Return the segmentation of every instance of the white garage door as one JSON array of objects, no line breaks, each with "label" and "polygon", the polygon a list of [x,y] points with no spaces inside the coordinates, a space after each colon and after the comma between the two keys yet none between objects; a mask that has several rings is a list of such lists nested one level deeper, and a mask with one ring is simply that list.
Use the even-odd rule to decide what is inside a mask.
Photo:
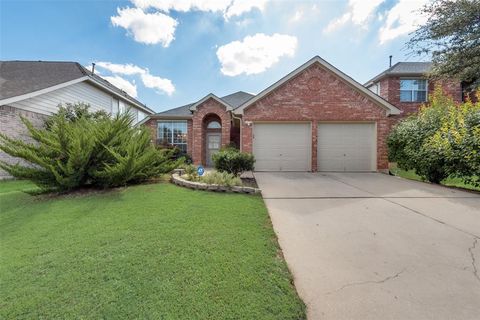
[{"label": "white garage door", "polygon": [[255,167],[256,171],[311,171],[311,128],[309,123],[254,123],[253,132],[253,152],[256,160]]},{"label": "white garage door", "polygon": [[318,147],[317,151],[318,171],[376,171],[376,136],[374,123],[322,123],[318,125]]}]

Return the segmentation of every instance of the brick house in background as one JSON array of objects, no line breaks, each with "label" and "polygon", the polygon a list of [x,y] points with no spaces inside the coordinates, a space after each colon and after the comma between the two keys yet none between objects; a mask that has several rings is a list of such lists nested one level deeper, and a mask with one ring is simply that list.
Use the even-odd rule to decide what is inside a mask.
[{"label": "brick house in background", "polygon": [[432,93],[436,86],[440,85],[444,93],[451,96],[457,103],[462,101],[463,92],[461,83],[457,81],[440,81],[436,82],[428,80],[426,77],[432,66],[432,62],[398,62],[389,68],[365,83],[364,86],[388,101],[403,111],[401,118],[418,111],[420,106],[428,101],[428,96]]}]

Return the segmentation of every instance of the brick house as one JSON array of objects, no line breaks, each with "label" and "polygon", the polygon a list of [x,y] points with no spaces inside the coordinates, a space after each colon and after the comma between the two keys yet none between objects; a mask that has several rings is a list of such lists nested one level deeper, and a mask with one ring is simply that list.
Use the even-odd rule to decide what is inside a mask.
[{"label": "brick house", "polygon": [[463,92],[461,83],[457,81],[442,81],[438,83],[430,81],[425,76],[430,70],[433,64],[429,62],[398,62],[389,68],[363,84],[369,89],[394,105],[402,111],[402,115],[396,119],[402,118],[412,113],[417,112],[420,106],[428,101],[428,97],[437,85],[441,86],[444,93],[451,96],[457,102],[461,102]]},{"label": "brick house", "polygon": [[[27,130],[21,121],[20,116],[27,118],[34,126],[41,127],[47,117],[57,112],[59,105],[69,103],[84,103],[89,104],[92,111],[102,110],[112,114],[128,110],[140,121],[154,112],[145,105],[99,76],[91,72],[78,63],[72,62],[24,61],[0,61],[0,132],[14,138],[20,138],[28,141]],[[16,163],[22,160],[10,156],[0,150],[0,159],[10,163]],[[0,179],[11,177],[6,172],[0,169]]]},{"label": "brick house", "polygon": [[425,77],[432,64],[422,62],[398,63],[378,75],[363,86],[321,58],[316,56],[269,87],[255,95],[240,91],[223,97],[218,97],[211,93],[196,102],[149,116],[142,122],[151,128],[153,141],[160,144],[177,146],[189,154],[195,164],[212,165],[211,155],[224,146],[234,143],[240,150],[253,153],[256,159],[255,171],[388,171],[386,140],[392,125],[407,115],[417,111],[426,101],[436,85],[441,85],[444,91],[458,101],[462,101],[462,89],[460,83],[449,81],[430,83]]},{"label": "brick house", "polygon": [[260,171],[384,171],[388,169],[386,138],[390,128],[391,118],[402,113],[400,109],[354,80],[321,58],[316,56],[275,83],[258,94],[254,95],[240,91],[223,97],[218,97],[211,93],[194,103],[149,116],[143,123],[151,128],[153,140],[160,144],[175,145],[190,154],[195,164],[212,165],[211,155],[224,146],[234,143],[243,151],[253,153],[256,159],[255,170]]}]

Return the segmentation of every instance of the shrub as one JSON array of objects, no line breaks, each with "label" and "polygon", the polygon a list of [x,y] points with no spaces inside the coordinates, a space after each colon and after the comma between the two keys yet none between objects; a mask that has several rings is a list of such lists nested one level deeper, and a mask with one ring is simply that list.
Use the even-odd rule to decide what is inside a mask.
[{"label": "shrub", "polygon": [[186,166],[185,167],[185,172],[187,180],[192,181],[197,181],[199,180],[199,176],[197,171],[197,167],[191,164]]},{"label": "shrub", "polygon": [[150,142],[150,135],[147,128],[137,128],[133,126],[133,117],[128,114],[121,114],[114,117],[88,113],[88,106],[78,105],[67,109],[62,107],[57,114],[51,117],[47,122],[45,128],[37,129],[26,119],[21,119],[27,128],[30,136],[34,142],[29,143],[0,134],[0,149],[12,156],[21,158],[27,161],[31,165],[10,164],[0,160],[0,167],[15,177],[30,180],[42,188],[62,191],[66,191],[82,187],[111,187],[140,182],[169,171],[176,166],[175,162],[170,160],[163,152],[156,150]]},{"label": "shrub", "polygon": [[236,176],[240,174],[245,171],[249,171],[254,169],[255,160],[253,155],[249,153],[241,152],[236,149],[232,148],[226,148],[213,155],[212,158],[216,169],[221,172],[225,172],[230,173]]},{"label": "shrub", "polygon": [[200,176],[200,181],[209,184],[213,184],[230,187],[234,186],[238,186],[242,185],[242,182],[240,178],[233,174],[225,172],[211,172],[201,177]]},{"label": "shrub", "polygon": [[460,105],[456,105],[451,98],[444,96],[441,90],[435,90],[429,106],[423,106],[417,114],[409,117],[395,126],[388,138],[389,160],[396,162],[399,167],[406,170],[414,169],[416,173],[431,182],[438,183],[449,176],[458,176],[468,183],[477,184],[480,173],[480,104],[469,101]]},{"label": "shrub", "polygon": [[174,161],[181,160],[185,164],[192,164],[192,160],[191,156],[187,153],[176,147],[166,146],[162,145],[158,145],[155,147],[165,153],[168,158]]}]

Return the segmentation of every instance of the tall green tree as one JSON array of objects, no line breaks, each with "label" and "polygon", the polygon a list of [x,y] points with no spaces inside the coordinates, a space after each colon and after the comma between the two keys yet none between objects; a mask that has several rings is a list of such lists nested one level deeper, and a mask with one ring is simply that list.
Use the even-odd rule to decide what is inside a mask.
[{"label": "tall green tree", "polygon": [[423,7],[422,12],[427,18],[426,23],[418,28],[413,35],[407,46],[412,52],[421,55],[431,55],[433,64],[431,78],[453,78],[462,81],[472,91],[480,87],[480,0],[434,0]]}]

